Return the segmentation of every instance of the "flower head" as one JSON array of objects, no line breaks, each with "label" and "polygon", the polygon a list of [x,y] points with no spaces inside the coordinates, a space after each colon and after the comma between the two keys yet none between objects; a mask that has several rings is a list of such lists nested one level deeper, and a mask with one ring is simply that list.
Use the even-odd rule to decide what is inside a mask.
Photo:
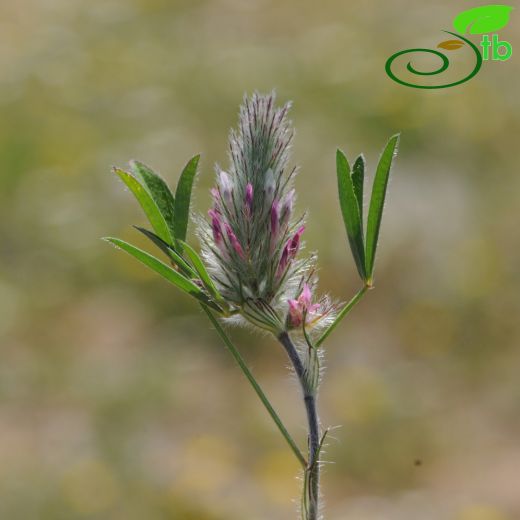
[{"label": "flower head", "polygon": [[226,171],[217,166],[217,187],[212,190],[213,207],[209,213],[210,221],[200,220],[199,233],[206,262],[219,290],[228,303],[235,307],[244,318],[263,328],[278,332],[283,328],[294,304],[288,303],[315,262],[315,257],[298,259],[304,229],[303,218],[293,219],[295,192],[292,187],[296,168],[288,169],[289,152],[294,130],[287,118],[289,104],[276,108],[274,94],[264,96],[256,93],[250,98],[246,97],[240,109],[238,129],[230,132],[230,164]]}]

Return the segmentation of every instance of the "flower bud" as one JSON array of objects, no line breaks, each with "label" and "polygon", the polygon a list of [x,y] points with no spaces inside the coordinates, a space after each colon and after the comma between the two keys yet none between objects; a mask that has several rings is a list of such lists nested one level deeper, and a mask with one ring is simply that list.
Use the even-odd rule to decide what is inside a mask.
[{"label": "flower bud", "polygon": [[276,186],[276,182],[275,180],[274,173],[270,167],[265,174],[265,182],[264,186],[266,197],[266,204],[270,204],[273,199]]},{"label": "flower bud", "polygon": [[232,205],[232,196],[233,184],[229,176],[225,171],[221,171],[219,175],[219,187],[222,198],[227,204]]},{"label": "flower bud", "polygon": [[285,229],[289,222],[292,215],[294,203],[295,195],[295,190],[293,187],[287,194],[284,198],[282,204],[280,215],[280,228]]},{"label": "flower bud", "polygon": [[282,254],[277,268],[276,275],[277,279],[281,278],[285,271],[289,263],[289,243],[288,241],[282,252]]},{"label": "flower bud", "polygon": [[295,257],[298,252],[300,245],[301,240],[301,236],[305,230],[305,226],[302,225],[288,242],[288,251],[290,260],[291,260]]},{"label": "flower bud", "polygon": [[277,270],[276,274],[279,279],[283,274],[292,260],[294,259],[297,254],[299,250],[301,240],[301,236],[305,230],[305,226],[302,225],[297,231],[287,242],[283,250]]},{"label": "flower bud", "polygon": [[230,243],[233,248],[238,255],[243,259],[244,257],[244,253],[243,249],[231,227],[226,222],[226,232]]},{"label": "flower bud", "polygon": [[208,213],[211,219],[211,226],[214,240],[217,246],[220,246],[222,239],[222,227],[219,215],[215,210],[209,210]]}]

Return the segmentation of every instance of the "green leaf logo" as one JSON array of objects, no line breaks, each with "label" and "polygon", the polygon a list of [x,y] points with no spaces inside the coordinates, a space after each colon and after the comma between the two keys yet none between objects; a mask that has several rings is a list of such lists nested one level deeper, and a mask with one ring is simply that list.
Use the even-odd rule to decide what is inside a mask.
[{"label": "green leaf logo", "polygon": [[471,34],[483,34],[497,31],[503,28],[508,24],[510,15],[513,7],[505,5],[488,5],[481,6],[467,10],[457,15],[453,22],[456,31],[462,34],[468,33]]}]

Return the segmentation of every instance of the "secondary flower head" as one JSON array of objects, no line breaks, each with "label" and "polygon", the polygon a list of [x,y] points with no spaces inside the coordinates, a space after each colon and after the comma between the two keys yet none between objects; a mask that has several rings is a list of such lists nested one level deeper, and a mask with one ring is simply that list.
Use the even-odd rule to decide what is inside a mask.
[{"label": "secondary flower head", "polygon": [[288,299],[289,309],[288,319],[292,327],[301,327],[305,318],[306,325],[310,324],[320,308],[320,304],[318,303],[312,304],[312,293],[309,286],[306,282],[301,293],[297,299]]},{"label": "secondary flower head", "polygon": [[249,321],[265,329],[278,332],[285,327],[291,312],[290,302],[297,298],[303,284],[314,270],[315,257],[299,258],[304,230],[304,217],[294,218],[295,191],[292,186],[297,168],[288,168],[289,153],[294,131],[287,117],[290,104],[275,108],[275,94],[265,96],[255,93],[250,99],[246,97],[240,109],[238,129],[230,132],[229,152],[230,164],[225,171],[217,166],[216,187],[212,189],[212,208],[209,212],[209,221],[201,220],[199,230],[205,259],[219,290],[227,302]]}]

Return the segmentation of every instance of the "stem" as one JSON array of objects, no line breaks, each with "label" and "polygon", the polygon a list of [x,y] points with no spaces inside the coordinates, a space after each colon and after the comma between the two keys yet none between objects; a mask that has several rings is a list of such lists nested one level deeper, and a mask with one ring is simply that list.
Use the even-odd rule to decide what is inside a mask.
[{"label": "stem", "polygon": [[243,358],[222,327],[209,308],[202,304],[201,306],[214,326],[220,337],[246,377],[271,417],[303,468],[307,468],[307,461],[291,436],[287,430],[271,404],[260,386],[247,366]]},{"label": "stem", "polygon": [[304,520],[318,520],[319,485],[319,468],[320,434],[319,420],[317,411],[315,390],[311,390],[305,381],[306,371],[299,354],[287,332],[283,332],[278,338],[285,349],[297,375],[301,385],[303,393],[308,425],[308,463],[305,469],[303,497],[302,504],[302,514]]},{"label": "stem", "polygon": [[325,331],[316,342],[316,347],[319,347],[323,342],[331,333],[337,326],[341,321],[352,309],[362,298],[367,291],[370,287],[366,285],[356,293],[356,294],[343,308],[338,315],[334,321]]}]

